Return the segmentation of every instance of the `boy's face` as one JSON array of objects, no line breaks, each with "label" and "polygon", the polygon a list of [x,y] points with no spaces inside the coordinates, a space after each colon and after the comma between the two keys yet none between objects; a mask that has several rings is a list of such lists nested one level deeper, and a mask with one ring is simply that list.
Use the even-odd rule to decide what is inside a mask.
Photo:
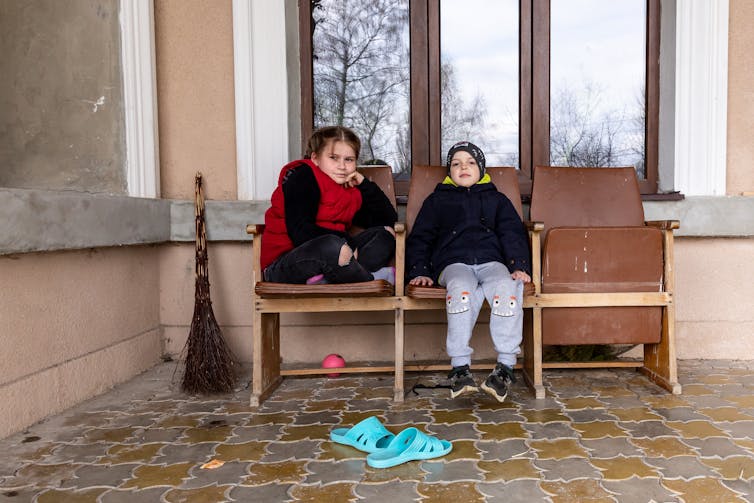
[{"label": "boy's face", "polygon": [[311,160],[327,175],[334,181],[339,184],[344,184],[348,175],[352,174],[356,169],[356,154],[353,148],[347,143],[340,141],[330,141],[322,150],[319,155],[315,152],[311,154]]},{"label": "boy's face", "polygon": [[450,164],[450,177],[456,185],[463,187],[470,187],[477,183],[480,179],[480,170],[476,161],[472,155],[465,151],[459,151],[454,154]]}]

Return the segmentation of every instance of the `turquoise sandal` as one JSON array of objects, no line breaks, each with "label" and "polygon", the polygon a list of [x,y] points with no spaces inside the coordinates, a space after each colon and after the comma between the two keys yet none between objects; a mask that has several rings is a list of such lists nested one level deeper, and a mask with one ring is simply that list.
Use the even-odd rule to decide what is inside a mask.
[{"label": "turquoise sandal", "polygon": [[375,416],[370,416],[357,424],[350,428],[337,428],[331,431],[330,436],[331,441],[341,444],[348,445],[365,452],[372,453],[378,452],[388,446],[390,441],[396,436],[385,428]]},{"label": "turquoise sandal", "polygon": [[409,461],[430,459],[447,455],[452,449],[452,444],[448,441],[428,436],[414,427],[410,427],[399,433],[386,448],[368,455],[366,459],[368,465],[374,468],[386,468],[395,466]]}]

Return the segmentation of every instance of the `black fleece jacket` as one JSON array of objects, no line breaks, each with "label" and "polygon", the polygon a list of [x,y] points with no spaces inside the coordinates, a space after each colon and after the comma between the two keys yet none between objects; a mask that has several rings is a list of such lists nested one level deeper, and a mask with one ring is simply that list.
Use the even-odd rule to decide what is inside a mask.
[{"label": "black fleece jacket", "polygon": [[[294,246],[298,246],[316,237],[327,234],[335,234],[348,240],[349,245],[353,246],[351,238],[345,233],[321,227],[316,225],[316,217],[321,196],[320,190],[315,177],[308,165],[303,165],[291,171],[281,186],[284,196],[285,218],[287,232]],[[365,178],[357,188],[361,192],[362,200],[361,207],[354,216],[352,224],[364,228],[379,226],[394,226],[397,219],[397,213],[387,197],[382,191],[377,184]]]},{"label": "black fleece jacket", "polygon": [[483,181],[468,188],[441,182],[424,202],[406,243],[406,267],[408,280],[421,276],[428,276],[436,282],[443,269],[454,262],[472,265],[495,261],[503,263],[511,272],[518,270],[531,274],[530,257],[527,233],[519,216],[510,200],[496,189],[493,183]]}]

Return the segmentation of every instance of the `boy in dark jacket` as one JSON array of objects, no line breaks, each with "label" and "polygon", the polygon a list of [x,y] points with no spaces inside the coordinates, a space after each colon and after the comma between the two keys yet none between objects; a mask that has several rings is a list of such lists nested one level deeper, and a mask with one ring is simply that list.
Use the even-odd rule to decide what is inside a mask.
[{"label": "boy in dark jacket", "polygon": [[448,176],[423,203],[407,242],[407,274],[410,285],[431,286],[436,282],[446,287],[448,328],[446,346],[453,368],[450,373],[452,398],[479,390],[470,371],[472,349],[469,345],[473,327],[486,297],[491,307],[490,330],[493,343],[498,354],[496,367],[481,385],[482,389],[500,402],[504,401],[510,384],[514,381],[513,368],[522,338],[523,318],[522,302],[523,284],[531,281],[528,238],[521,220],[510,200],[498,191],[485,172],[485,157],[480,148],[469,142],[459,142],[452,146],[447,155]]}]

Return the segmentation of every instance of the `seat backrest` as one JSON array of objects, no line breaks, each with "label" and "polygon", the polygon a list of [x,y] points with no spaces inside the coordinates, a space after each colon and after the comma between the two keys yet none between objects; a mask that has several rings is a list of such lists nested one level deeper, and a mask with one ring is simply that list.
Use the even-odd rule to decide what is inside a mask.
[{"label": "seat backrest", "polygon": [[644,213],[636,173],[633,167],[607,168],[587,168],[536,166],[534,172],[530,212],[530,220],[544,223],[545,231],[554,227],[604,227],[639,226],[644,224]]},{"label": "seat backrest", "polygon": [[374,166],[362,166],[358,167],[358,171],[368,179],[378,185],[391,202],[394,207],[396,207],[396,199],[391,166],[379,165]]},{"label": "seat backrest", "polygon": [[[420,165],[413,166],[410,180],[408,200],[406,211],[406,219],[407,233],[409,233],[425,199],[433,192],[436,185],[442,182],[447,174],[447,168],[443,166],[434,166]],[[519,215],[523,215],[517,172],[514,167],[489,167],[485,170],[490,176],[497,189],[510,199]]]}]

